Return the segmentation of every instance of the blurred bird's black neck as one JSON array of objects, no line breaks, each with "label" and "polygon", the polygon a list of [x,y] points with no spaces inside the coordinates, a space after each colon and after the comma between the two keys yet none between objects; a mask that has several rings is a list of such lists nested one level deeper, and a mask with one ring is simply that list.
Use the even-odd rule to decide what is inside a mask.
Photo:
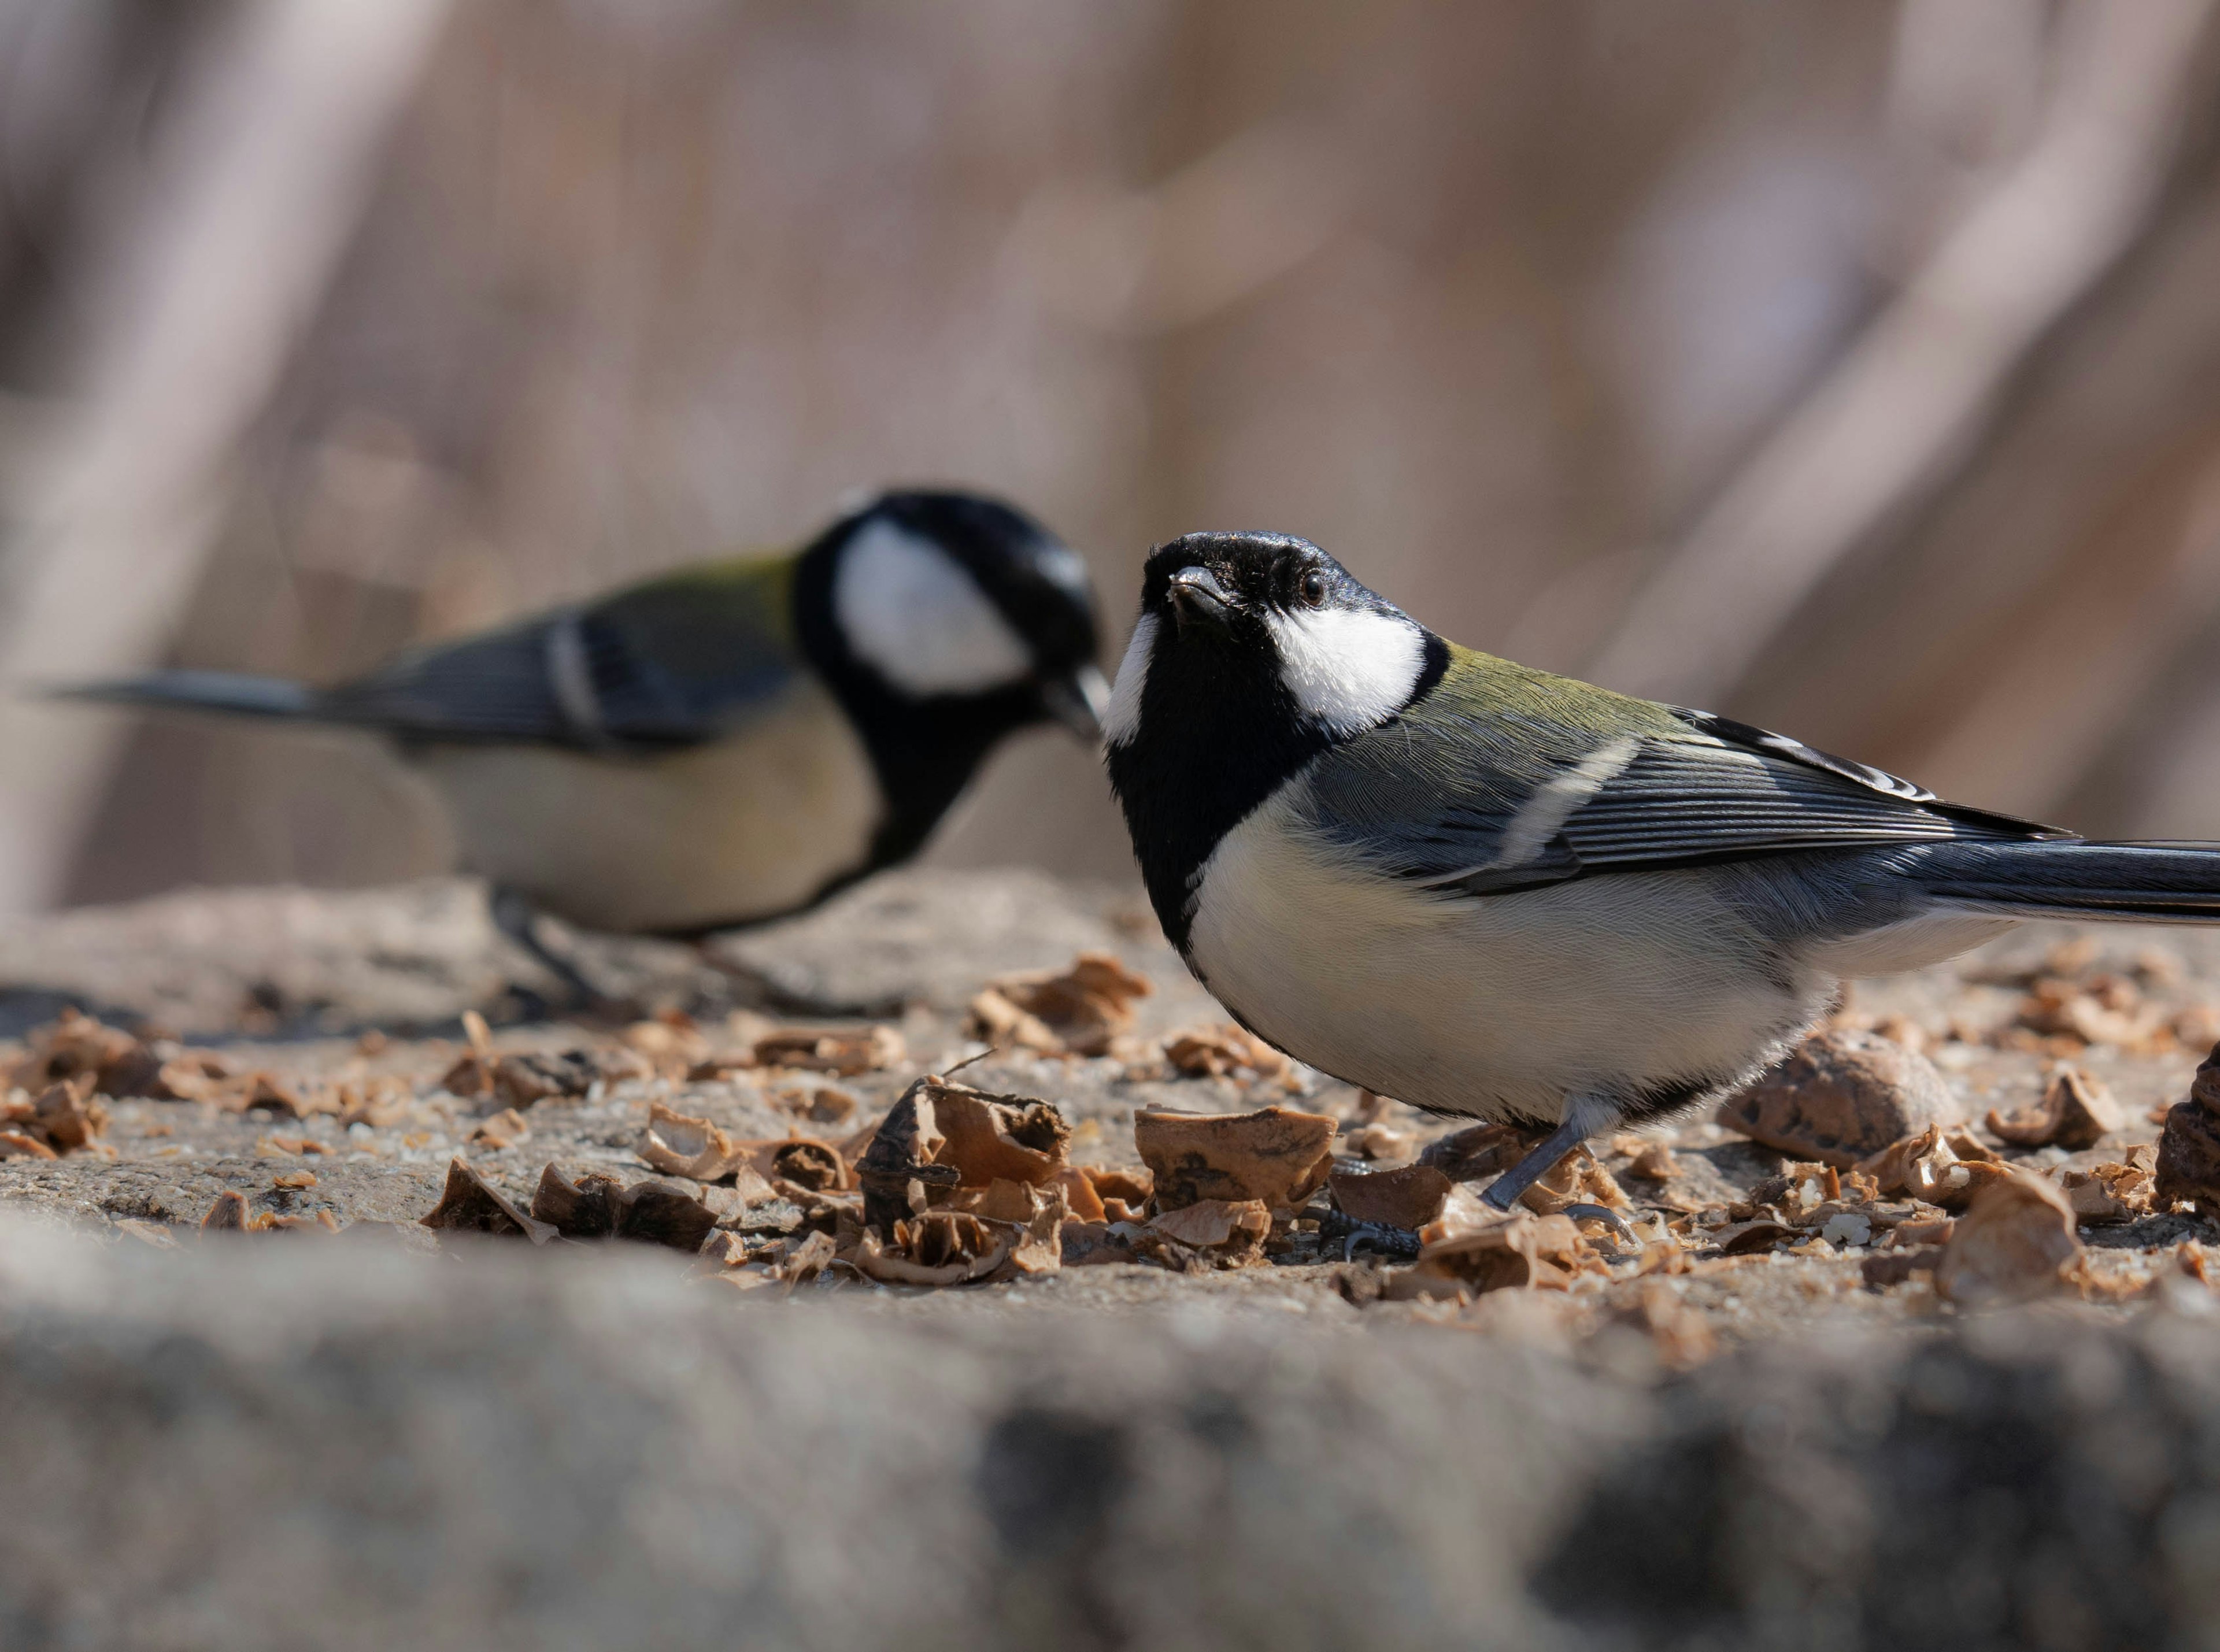
[{"label": "blurred bird's black neck", "polygon": [[796,574],[795,620],[802,651],[834,693],[867,750],[888,809],[874,837],[869,863],[853,874],[857,877],[907,860],[917,851],[995,745],[1007,734],[1044,718],[1038,695],[1029,684],[977,694],[917,699],[898,693],[854,654],[836,623],[832,591],[838,542],[827,539],[802,554]]}]

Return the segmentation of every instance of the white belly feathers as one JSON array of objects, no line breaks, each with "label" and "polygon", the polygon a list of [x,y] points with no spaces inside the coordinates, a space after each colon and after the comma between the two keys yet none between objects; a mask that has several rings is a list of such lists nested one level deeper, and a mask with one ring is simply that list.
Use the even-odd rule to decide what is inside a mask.
[{"label": "white belly feathers", "polygon": [[1787,986],[1765,973],[1765,948],[1701,877],[1626,874],[1482,898],[1432,893],[1366,870],[1302,825],[1297,780],[1228,833],[1203,868],[1189,939],[1190,959],[1209,988],[1265,1037],[1321,1070],[1412,1104],[1462,1113],[1556,1119],[1568,1094],[1736,1076],[1822,1013],[1835,982],[1817,976]]},{"label": "white belly feathers", "polygon": [[449,802],[466,866],[559,913],[587,926],[620,930],[680,929],[781,912],[808,900],[830,879],[863,866],[884,807],[867,751],[827,691],[813,681],[797,681],[785,702],[768,709],[727,740],[662,757],[610,759],[541,747],[443,747],[427,752],[421,764]]}]

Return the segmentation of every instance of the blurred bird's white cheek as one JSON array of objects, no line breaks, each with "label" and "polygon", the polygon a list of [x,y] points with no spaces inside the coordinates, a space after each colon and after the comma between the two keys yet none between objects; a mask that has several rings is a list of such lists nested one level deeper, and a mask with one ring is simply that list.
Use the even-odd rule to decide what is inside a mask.
[{"label": "blurred bird's white cheek", "polygon": [[1031,657],[1023,641],[965,570],[938,546],[884,521],[864,527],[842,553],[833,593],[835,617],[854,652],[896,689],[917,696],[978,692],[1019,681],[1031,670]]},{"label": "blurred bird's white cheek", "polygon": [[1375,726],[1398,714],[1410,701],[1425,665],[1425,635],[1414,623],[1399,615],[1348,609],[1327,609],[1290,614],[1268,613],[1266,620],[1280,657],[1281,680],[1304,712],[1334,733],[1353,734]]},{"label": "blurred bird's white cheek", "polygon": [[1138,731],[1143,690],[1157,632],[1158,621],[1154,614],[1143,614],[1139,619],[1119,666],[1103,722],[1106,739],[1109,745],[1121,746],[1129,743]]}]

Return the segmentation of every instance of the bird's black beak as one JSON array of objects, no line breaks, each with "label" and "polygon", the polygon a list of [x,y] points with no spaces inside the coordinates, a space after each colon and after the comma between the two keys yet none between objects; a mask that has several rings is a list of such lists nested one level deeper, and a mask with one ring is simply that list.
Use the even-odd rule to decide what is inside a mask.
[{"label": "bird's black beak", "polygon": [[1183,630],[1190,622],[1198,622],[1216,629],[1225,629],[1235,603],[1232,595],[1207,567],[1197,565],[1182,569],[1169,577],[1168,595],[1173,607],[1175,620]]},{"label": "bird's black beak", "polygon": [[1102,739],[1102,718],[1107,708],[1109,689],[1101,671],[1092,664],[1086,664],[1063,677],[1044,683],[1041,690],[1041,702],[1049,714],[1087,744],[1097,744]]}]

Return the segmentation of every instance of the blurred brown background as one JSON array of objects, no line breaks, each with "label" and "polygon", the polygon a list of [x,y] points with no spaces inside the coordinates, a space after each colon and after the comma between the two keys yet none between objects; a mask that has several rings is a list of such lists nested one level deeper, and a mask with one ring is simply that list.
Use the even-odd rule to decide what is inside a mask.
[{"label": "blurred brown background", "polygon": [[[973,0],[901,7],[804,0],[0,0],[0,676],[77,678],[156,661],[337,677],[394,650],[700,556],[807,534],[851,490],[895,480],[951,480],[1007,493],[1088,553],[1119,640],[1149,543],[1195,527],[1267,527],[1304,533],[1460,641],[1780,726],[1974,801],[2110,834],[2220,836],[2220,65],[2212,0],[1525,0],[1494,3]],[[183,882],[380,881],[440,866],[446,846],[422,795],[374,745],[11,702],[1,711],[0,907],[117,898]],[[1047,732],[1007,750],[935,856],[1119,873],[1127,854],[1091,760]]]}]

